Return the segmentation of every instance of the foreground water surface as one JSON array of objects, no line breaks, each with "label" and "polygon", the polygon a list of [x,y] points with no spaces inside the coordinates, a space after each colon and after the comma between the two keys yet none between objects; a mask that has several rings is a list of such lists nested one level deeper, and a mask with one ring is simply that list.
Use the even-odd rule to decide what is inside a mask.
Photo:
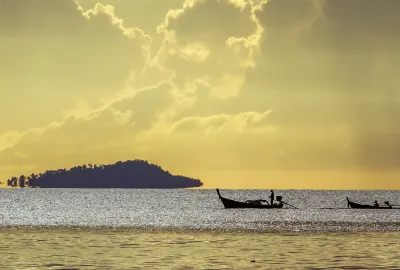
[{"label": "foreground water surface", "polygon": [[[400,204],[400,191],[321,191],[295,190],[275,191],[275,195],[282,195],[284,200],[300,209],[225,209],[214,190],[141,190],[133,189],[129,190],[117,189],[1,189],[0,194],[0,227],[87,227],[136,228],[171,229],[178,230],[185,229],[216,231],[296,232],[301,231],[324,232],[343,232],[350,231],[357,232],[377,231],[381,232],[394,231],[400,231],[400,210],[377,210],[347,209],[346,195],[357,202],[366,203],[372,203],[375,199],[382,203],[387,199],[393,204]],[[221,190],[221,194],[226,197],[239,200],[255,199],[262,198],[267,199],[270,191],[256,190]],[[318,209],[327,207],[343,209]]]},{"label": "foreground water surface", "polygon": [[147,232],[131,230],[120,231],[104,230],[75,230],[71,231],[58,229],[42,230],[24,230],[2,229],[0,233],[1,256],[0,269],[400,269],[399,239],[400,233],[298,233],[265,233],[261,234],[237,233],[213,233],[207,232],[197,233]]}]

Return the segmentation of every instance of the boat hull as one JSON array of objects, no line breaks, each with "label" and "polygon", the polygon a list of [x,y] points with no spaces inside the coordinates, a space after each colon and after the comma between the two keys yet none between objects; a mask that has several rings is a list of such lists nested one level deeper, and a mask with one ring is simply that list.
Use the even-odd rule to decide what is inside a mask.
[{"label": "boat hull", "polygon": [[219,192],[219,189],[217,189],[217,194],[218,192],[219,197],[225,208],[244,208],[263,209],[278,209],[283,207],[283,204],[277,205],[265,205],[260,203],[260,204],[249,202],[242,202],[229,199],[222,197]]},{"label": "boat hull", "polygon": [[378,206],[378,207],[373,205],[369,205],[356,203],[349,200],[347,196],[346,198],[348,203],[348,207],[350,208],[359,209],[392,209],[392,206]]}]

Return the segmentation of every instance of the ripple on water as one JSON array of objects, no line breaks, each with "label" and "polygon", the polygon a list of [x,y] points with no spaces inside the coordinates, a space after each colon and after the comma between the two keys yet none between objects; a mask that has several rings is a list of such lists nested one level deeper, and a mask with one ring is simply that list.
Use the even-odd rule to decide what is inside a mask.
[{"label": "ripple on water", "polygon": [[[199,231],[203,230],[229,232],[253,231],[266,232],[293,231],[326,232],[389,231],[400,231],[400,210],[365,210],[343,209],[317,209],[321,207],[334,207],[341,208],[346,207],[345,197],[348,196],[359,202],[369,203],[376,199],[380,201],[389,200],[394,203],[400,202],[400,191],[327,191],[287,190],[274,192],[280,195],[291,204],[295,205],[301,209],[277,209],[273,210],[247,209],[224,209],[214,190],[132,190],[110,189],[103,190],[89,189],[2,189],[0,193],[0,212],[2,216],[0,223],[0,227],[41,227],[50,228],[54,227],[75,228],[114,228],[118,229],[131,228],[138,228],[150,230],[188,230]],[[266,191],[260,190],[222,190],[223,195],[230,198],[241,200],[256,198],[265,198],[270,194]]]}]

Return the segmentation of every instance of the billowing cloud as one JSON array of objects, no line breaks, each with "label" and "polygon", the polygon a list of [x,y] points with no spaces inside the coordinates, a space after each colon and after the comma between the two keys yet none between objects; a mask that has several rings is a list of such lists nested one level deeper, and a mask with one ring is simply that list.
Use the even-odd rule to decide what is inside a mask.
[{"label": "billowing cloud", "polygon": [[[98,113],[94,113],[82,118],[72,117],[67,118],[61,123],[54,123],[42,129],[37,129],[31,130],[22,134],[18,144],[1,152],[0,157],[0,164],[10,166],[24,166],[33,169],[37,171],[44,167],[53,168],[57,168],[57,166],[73,166],[74,162],[84,162],[94,153],[106,153],[111,147],[115,151],[122,150],[122,147],[118,147],[118,141],[122,140],[126,141],[134,126],[131,120],[132,111],[120,111],[113,109],[109,109]],[[115,155],[111,155],[106,161],[118,159]],[[98,138],[93,141],[93,137]],[[37,150],[39,145],[40,151]]]},{"label": "billowing cloud", "polygon": [[223,99],[238,95],[245,77],[246,71],[255,63],[254,52],[258,46],[263,30],[254,14],[257,7],[250,1],[229,1],[186,1],[181,9],[170,10],[165,19],[158,27],[158,31],[165,36],[164,41],[153,63],[165,69],[173,70],[177,75],[175,81],[182,89],[190,82],[197,80],[203,80],[208,85],[213,96]]},{"label": "billowing cloud", "polygon": [[269,187],[274,184],[289,188],[329,187],[334,188],[400,188],[394,180],[399,175],[400,131],[397,124],[400,114],[400,81],[396,73],[399,60],[398,12],[400,7],[397,0],[378,1],[316,0],[196,0],[135,1],[107,0],[99,2],[93,0],[79,1],[44,0],[37,3],[19,0],[2,0],[0,4],[0,122],[0,177],[86,163],[106,163],[124,159],[143,158],[159,164],[169,170],[201,178],[207,187]]},{"label": "billowing cloud", "polygon": [[0,87],[2,95],[0,102],[0,114],[13,117],[3,117],[0,132],[10,128],[18,129],[31,128],[38,125],[44,125],[49,121],[58,120],[61,111],[74,106],[79,100],[95,106],[101,105],[101,97],[110,96],[125,85],[125,80],[133,70],[141,71],[149,57],[146,53],[146,48],[151,41],[138,29],[125,28],[116,16],[111,6],[96,5],[93,10],[86,11],[80,10],[74,1],[54,0],[34,2],[15,0],[7,0],[0,3],[0,39],[0,56],[2,60],[0,66]]},{"label": "billowing cloud", "polygon": [[[237,114],[219,114],[206,117],[184,117],[167,128],[162,125],[157,125],[151,130],[142,133],[136,137],[140,155],[155,161],[165,160],[163,162],[172,168],[177,169],[181,166],[186,169],[200,167],[206,170],[219,168],[227,169],[231,166],[237,166],[248,169],[260,168],[265,166],[266,162],[276,162],[275,158],[280,152],[279,146],[276,142],[279,135],[279,128],[269,123],[269,117],[272,111],[266,111],[262,113],[252,112],[245,112]],[[258,160],[254,159],[260,152],[265,150],[264,160]],[[168,159],[168,156],[179,157],[175,159]]]}]

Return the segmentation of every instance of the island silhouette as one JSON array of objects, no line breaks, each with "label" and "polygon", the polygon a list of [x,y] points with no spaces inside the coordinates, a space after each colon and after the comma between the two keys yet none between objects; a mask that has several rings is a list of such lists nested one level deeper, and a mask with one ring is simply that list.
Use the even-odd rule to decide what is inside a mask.
[{"label": "island silhouette", "polygon": [[143,160],[135,159],[137,160],[119,161],[114,164],[104,165],[93,165],[91,164],[73,167],[70,169],[47,170],[46,172],[38,174],[33,173],[28,176],[22,175],[19,177],[12,177],[7,180],[7,185],[11,187],[52,188],[157,188],[161,189],[176,188],[184,188],[199,187],[204,184],[199,180],[179,175],[173,175],[159,166]]}]

